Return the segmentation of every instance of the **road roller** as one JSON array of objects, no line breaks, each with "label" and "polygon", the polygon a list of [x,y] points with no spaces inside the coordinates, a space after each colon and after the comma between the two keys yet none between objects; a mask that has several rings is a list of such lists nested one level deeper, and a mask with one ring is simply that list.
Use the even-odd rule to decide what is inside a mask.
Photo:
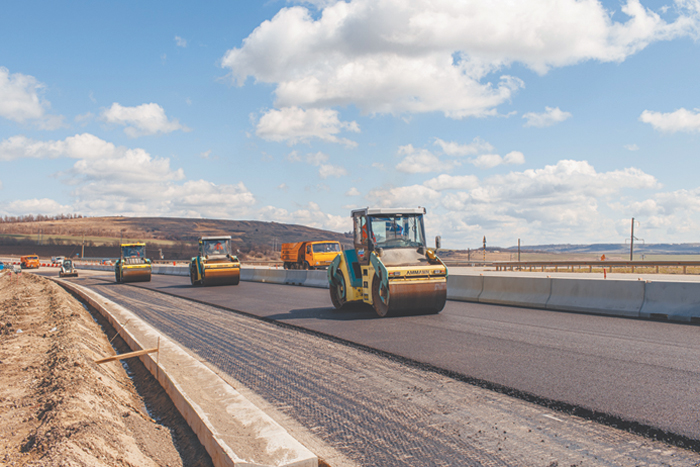
[{"label": "road roller", "polygon": [[236,256],[231,253],[231,236],[211,236],[199,238],[199,252],[198,256],[191,259],[190,268],[190,277],[192,285],[197,286],[201,285],[205,286],[216,285],[238,285],[240,278],[240,262]]},{"label": "road roller", "polygon": [[120,245],[121,249],[120,257],[115,264],[115,278],[117,283],[134,282],[150,282],[151,278],[152,270],[151,260],[146,258],[146,243],[127,243]]},{"label": "road roller", "polygon": [[336,257],[328,268],[328,276],[331,301],[337,310],[351,303],[365,303],[371,305],[380,317],[419,314],[436,314],[442,310],[446,302],[448,270],[436,253],[440,246],[438,236],[435,249],[426,247],[424,225],[425,208],[365,208],[352,211],[354,243],[354,248],[346,250]]}]

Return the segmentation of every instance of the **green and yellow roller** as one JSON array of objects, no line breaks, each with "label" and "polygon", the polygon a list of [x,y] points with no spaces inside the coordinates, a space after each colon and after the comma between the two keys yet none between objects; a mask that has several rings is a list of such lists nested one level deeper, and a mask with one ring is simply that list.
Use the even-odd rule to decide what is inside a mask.
[{"label": "green and yellow roller", "polygon": [[352,211],[354,230],[354,248],[345,251],[336,257],[329,267],[328,273],[331,301],[337,310],[350,303],[365,303],[373,306],[379,317],[416,314],[435,314],[442,310],[446,302],[448,270],[436,253],[439,243],[436,238],[436,249],[426,248],[423,216],[425,208],[364,208]]},{"label": "green and yellow roller", "polygon": [[240,278],[240,262],[236,256],[232,255],[231,250],[231,236],[212,236],[199,238],[199,252],[198,256],[191,259],[190,268],[190,277],[192,285],[202,285],[206,286],[215,285],[238,285]]},{"label": "green and yellow roller", "polygon": [[132,282],[149,282],[151,279],[152,269],[151,260],[146,258],[146,243],[127,243],[120,245],[121,249],[120,257],[115,264],[115,279],[117,283]]}]

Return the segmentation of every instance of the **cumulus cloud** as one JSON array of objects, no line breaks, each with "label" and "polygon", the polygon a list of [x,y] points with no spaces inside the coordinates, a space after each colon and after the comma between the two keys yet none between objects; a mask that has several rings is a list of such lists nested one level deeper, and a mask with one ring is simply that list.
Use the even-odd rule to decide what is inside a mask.
[{"label": "cumulus cloud", "polygon": [[184,48],[188,47],[187,46],[187,40],[184,39],[179,36],[175,36],[174,38],[176,45],[176,46]]},{"label": "cumulus cloud", "polygon": [[36,199],[16,200],[4,204],[0,211],[0,215],[8,215],[12,216],[21,215],[25,215],[29,213],[47,215],[73,212],[72,206],[66,205],[62,205],[54,200],[46,198]]},{"label": "cumulus cloud", "polygon": [[639,120],[645,123],[651,124],[656,130],[669,133],[682,132],[700,132],[700,110],[696,109],[692,111],[682,108],[670,113],[663,113],[646,110],[640,115]]},{"label": "cumulus cloud", "polygon": [[625,147],[624,148],[630,151],[635,151],[639,150],[639,148],[637,144],[628,144],[623,146]]},{"label": "cumulus cloud", "polygon": [[479,178],[473,175],[451,176],[446,174],[442,174],[437,177],[424,182],[423,185],[437,191],[454,189],[461,190],[469,190],[479,186]]},{"label": "cumulus cloud", "polygon": [[352,187],[344,194],[347,196],[360,196],[361,194],[357,188],[353,187]]},{"label": "cumulus cloud", "polygon": [[497,154],[484,154],[477,157],[469,159],[468,162],[479,168],[488,169],[504,164],[509,165],[520,165],[525,163],[524,154],[518,151],[513,151],[502,157]]},{"label": "cumulus cloud", "polygon": [[[328,155],[319,151],[320,152],[307,154],[305,161],[309,164],[313,166],[319,167],[319,174],[320,178],[325,179],[329,177],[334,177],[338,178],[348,174],[347,170],[343,167],[330,164],[325,164],[329,159]],[[287,157],[287,160],[294,162],[301,162],[302,158],[296,151],[292,151]]]},{"label": "cumulus cloud", "polygon": [[405,173],[424,173],[444,171],[449,171],[457,164],[454,162],[447,162],[441,161],[438,157],[428,150],[423,148],[417,149],[410,144],[399,147],[398,155],[405,158],[396,165],[396,169]]},{"label": "cumulus cloud", "polygon": [[237,85],[243,85],[250,76],[257,82],[275,84],[276,107],[329,107],[353,104],[366,113],[410,113],[439,111],[452,118],[493,115],[497,106],[508,101],[523,84],[519,78],[496,74],[510,64],[520,63],[539,73],[546,73],[550,68],[571,65],[585,61],[620,62],[654,42],[698,34],[698,14],[695,2],[676,0],[676,17],[669,23],[636,0],[626,0],[616,18],[597,1],[558,0],[554,2],[468,1],[458,2],[422,0],[407,2],[388,0],[353,0],[345,2],[314,2],[321,11],[313,13],[303,6],[284,7],[270,20],[264,21],[237,47],[226,52],[221,62]]},{"label": "cumulus cloud", "polygon": [[423,185],[412,185],[412,186],[381,188],[372,190],[368,193],[367,197],[371,205],[376,205],[382,207],[409,207],[424,206],[428,203],[437,201],[441,195],[438,191]]},{"label": "cumulus cloud", "polygon": [[327,142],[338,143],[351,147],[357,146],[356,142],[336,136],[342,131],[359,132],[359,127],[356,122],[344,122],[340,120],[337,111],[329,109],[311,109],[305,110],[298,107],[286,107],[279,110],[272,109],[266,112],[259,120],[256,130],[256,135],[266,140],[280,142],[286,141],[289,145],[308,142],[312,139],[316,138]]},{"label": "cumulus cloud", "polygon": [[9,69],[0,66],[0,117],[22,123],[30,122],[43,129],[51,130],[59,128],[63,125],[63,116],[46,114],[51,104],[42,98],[40,94],[45,89],[45,85],[39,82],[32,76],[19,73],[10,74]]},{"label": "cumulus cloud", "polygon": [[37,141],[19,135],[0,142],[0,160],[7,161],[22,158],[60,158],[77,159],[71,168],[58,175],[72,187],[71,195],[74,202],[69,206],[64,206],[50,200],[30,200],[18,201],[9,207],[18,212],[46,213],[77,212],[92,215],[113,215],[117,213],[136,216],[153,215],[164,215],[194,217],[233,217],[250,215],[250,209],[256,202],[252,193],[241,183],[219,185],[203,180],[186,180],[183,169],[172,170],[168,158],[152,157],[145,149],[117,146],[90,134],[80,134],[62,140],[54,141]]},{"label": "cumulus cloud", "polygon": [[553,108],[549,107],[545,107],[545,112],[541,113],[530,112],[523,115],[522,117],[528,121],[523,125],[526,127],[535,127],[539,128],[548,127],[572,117],[571,113],[560,110],[559,107]]},{"label": "cumulus cloud", "polygon": [[169,133],[177,130],[190,131],[190,129],[183,125],[176,119],[168,119],[163,108],[159,105],[155,103],[144,104],[134,107],[124,107],[117,103],[113,103],[111,107],[102,111],[100,117],[104,122],[120,125],[125,127],[124,131],[128,136],[133,138],[141,136],[158,134],[159,133]]},{"label": "cumulus cloud", "polygon": [[340,216],[329,214],[324,212],[317,203],[309,202],[306,206],[291,212],[285,209],[272,206],[267,206],[259,210],[257,216],[258,220],[271,220],[271,221],[305,225],[312,227],[344,232],[352,230],[352,220],[347,216]]}]

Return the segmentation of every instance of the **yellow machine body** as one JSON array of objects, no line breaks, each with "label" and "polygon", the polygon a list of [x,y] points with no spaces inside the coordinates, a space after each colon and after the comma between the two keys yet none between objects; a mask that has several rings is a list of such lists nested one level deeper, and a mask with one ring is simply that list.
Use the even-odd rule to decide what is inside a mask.
[{"label": "yellow machine body", "polygon": [[[417,233],[418,229],[422,230],[422,210],[408,209],[379,209],[373,210],[366,208],[363,213],[365,217],[374,215],[381,218],[381,222],[374,222],[375,227],[382,223],[391,223],[397,218],[404,222],[410,216],[416,232],[411,240],[401,241],[388,240],[372,242],[368,239],[379,235],[372,235],[372,226],[370,222],[361,222],[360,217],[354,215],[356,226],[356,244],[354,249],[346,250],[331,263],[328,272],[331,300],[336,308],[341,308],[349,303],[365,303],[373,306],[378,315],[385,316],[415,314],[431,314],[440,312],[446,303],[448,269],[432,249],[425,248],[422,232]],[[382,244],[391,248],[381,248]]]},{"label": "yellow machine body", "polygon": [[191,259],[190,268],[190,277],[192,285],[201,285],[205,286],[222,285],[237,285],[240,280],[240,262],[236,256],[232,255],[230,246],[231,236],[223,236],[221,237],[201,237],[199,240],[199,255]]},{"label": "yellow machine body", "polygon": [[152,273],[152,267],[150,259],[146,258],[146,243],[128,243],[120,245],[121,251],[121,257],[115,264],[115,278],[117,283],[130,282],[150,282]]}]

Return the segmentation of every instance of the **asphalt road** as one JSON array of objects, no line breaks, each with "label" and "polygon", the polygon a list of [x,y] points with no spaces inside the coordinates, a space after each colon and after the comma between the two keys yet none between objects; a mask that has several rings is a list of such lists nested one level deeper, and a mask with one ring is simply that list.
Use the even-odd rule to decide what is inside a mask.
[{"label": "asphalt road", "polygon": [[242,282],[237,286],[192,288],[187,277],[169,276],[153,276],[152,282],[136,285],[228,308],[322,333],[447,371],[468,381],[511,388],[519,397],[561,402],[566,409],[588,416],[608,415],[607,422],[624,426],[631,421],[632,428],[642,432],[649,427],[700,441],[700,414],[698,407],[700,392],[700,326],[688,325],[449,301],[440,315],[388,318],[378,319],[373,311],[365,309],[339,312],[332,308],[327,290],[292,286]]},{"label": "asphalt road", "polygon": [[83,276],[77,282],[124,306],[215,368],[236,387],[253,390],[255,403],[278,420],[296,420],[294,435],[333,467],[382,466],[418,467],[423,466],[576,466],[700,466],[700,454],[558,412],[467,383],[408,362],[296,328],[258,319],[139,287],[132,287]]}]

